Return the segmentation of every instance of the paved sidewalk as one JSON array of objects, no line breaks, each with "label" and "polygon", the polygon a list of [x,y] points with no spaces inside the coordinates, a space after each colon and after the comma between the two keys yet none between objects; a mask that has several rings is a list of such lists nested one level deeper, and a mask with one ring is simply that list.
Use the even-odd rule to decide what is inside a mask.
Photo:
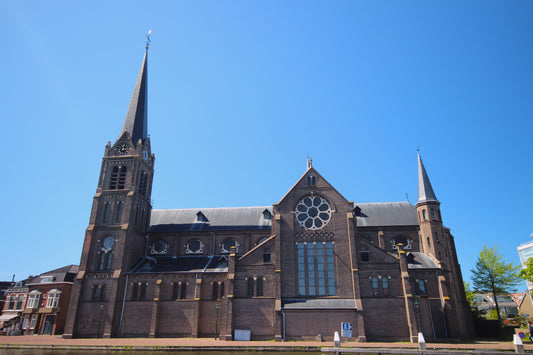
[{"label": "paved sidewalk", "polygon": [[[123,338],[101,339],[64,339],[59,336],[0,336],[0,349],[6,349],[13,345],[27,347],[52,348],[75,348],[84,347],[98,349],[105,349],[127,347],[152,349],[171,348],[194,349],[198,350],[205,349],[236,350],[249,349],[263,350],[267,349],[280,350],[318,351],[322,347],[333,347],[333,342],[299,341],[276,342],[270,341],[227,341],[204,338]],[[472,351],[515,351],[512,342],[483,341],[473,341],[466,343],[457,344],[451,343],[427,343],[427,350]],[[418,349],[418,344],[406,343],[381,343],[369,342],[363,343],[350,342],[342,343],[342,347],[349,347],[375,349]],[[533,351],[533,344],[527,343],[523,345],[526,351]]]}]

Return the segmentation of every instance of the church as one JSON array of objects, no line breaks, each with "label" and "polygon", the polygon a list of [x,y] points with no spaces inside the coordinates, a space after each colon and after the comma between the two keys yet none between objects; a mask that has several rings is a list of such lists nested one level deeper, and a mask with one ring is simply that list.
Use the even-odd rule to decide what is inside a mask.
[{"label": "church", "polygon": [[128,110],[117,141],[106,145],[88,227],[85,235],[78,274],[75,278],[64,337],[214,337],[227,340],[331,340],[343,323],[349,341],[416,341],[419,332],[428,340],[469,337],[474,335],[453,237],[441,218],[440,205],[419,154],[418,159],[418,199],[415,206],[408,202],[360,203],[351,201],[341,194],[314,168],[310,159],[302,176],[274,205],[250,207],[152,210],[151,197],[155,160],[147,130],[147,47]]}]

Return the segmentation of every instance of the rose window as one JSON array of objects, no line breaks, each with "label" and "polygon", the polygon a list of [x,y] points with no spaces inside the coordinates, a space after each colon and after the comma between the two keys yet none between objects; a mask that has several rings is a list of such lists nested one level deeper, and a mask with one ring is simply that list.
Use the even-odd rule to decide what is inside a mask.
[{"label": "rose window", "polygon": [[312,230],[317,230],[322,228],[330,221],[331,215],[331,208],[326,200],[320,197],[315,196],[311,196],[303,199],[297,204],[295,213],[298,223],[304,228]]}]

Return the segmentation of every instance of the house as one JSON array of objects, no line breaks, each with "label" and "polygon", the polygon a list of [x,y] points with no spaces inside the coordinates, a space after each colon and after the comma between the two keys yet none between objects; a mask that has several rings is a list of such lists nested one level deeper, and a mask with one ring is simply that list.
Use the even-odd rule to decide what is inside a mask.
[{"label": "house", "polygon": [[78,265],[69,265],[64,267],[44,273],[38,276],[31,276],[26,280],[14,283],[6,291],[7,300],[0,319],[5,319],[3,327],[8,334],[62,334],[66,320],[73,282],[74,278],[78,271]]},{"label": "house", "polygon": [[[520,313],[518,309],[519,307],[511,295],[497,295],[496,298],[500,312],[500,316],[504,318],[511,318]],[[486,293],[482,294],[475,294],[474,296],[473,307],[477,309],[480,315],[487,315],[491,311],[496,310],[496,305],[494,297],[491,293]]]},{"label": "house", "polygon": [[519,311],[521,315],[530,319],[531,320],[533,320],[533,300],[531,295],[531,291],[529,288],[524,294],[524,295],[521,300],[519,307]]}]

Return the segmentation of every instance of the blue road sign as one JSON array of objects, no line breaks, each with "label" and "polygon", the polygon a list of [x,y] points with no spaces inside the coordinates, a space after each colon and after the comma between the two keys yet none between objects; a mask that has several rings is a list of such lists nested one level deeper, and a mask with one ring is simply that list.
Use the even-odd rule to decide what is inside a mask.
[{"label": "blue road sign", "polygon": [[352,336],[352,327],[351,323],[346,322],[342,322],[341,325],[341,336],[344,337],[351,338]]}]

